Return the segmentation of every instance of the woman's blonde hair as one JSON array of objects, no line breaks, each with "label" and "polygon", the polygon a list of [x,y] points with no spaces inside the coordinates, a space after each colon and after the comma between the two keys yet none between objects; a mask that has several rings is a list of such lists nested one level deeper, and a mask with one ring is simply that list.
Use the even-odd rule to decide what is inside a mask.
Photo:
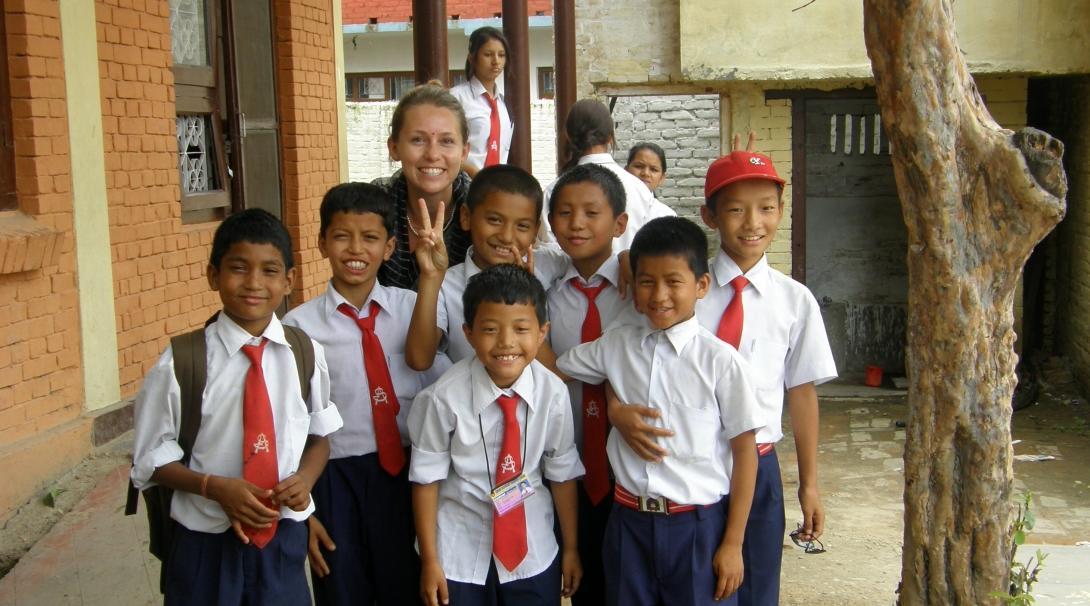
[{"label": "woman's blonde hair", "polygon": [[396,141],[404,124],[406,112],[413,107],[424,105],[430,105],[451,111],[455,116],[464,145],[468,140],[468,125],[464,110],[459,101],[437,80],[432,80],[427,83],[416,87],[404,95],[400,100],[391,118],[390,131],[390,138]]}]

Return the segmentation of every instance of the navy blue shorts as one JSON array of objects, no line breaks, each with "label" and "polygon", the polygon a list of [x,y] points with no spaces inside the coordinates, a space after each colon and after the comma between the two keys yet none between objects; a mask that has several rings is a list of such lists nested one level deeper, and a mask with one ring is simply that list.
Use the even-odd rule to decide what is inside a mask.
[{"label": "navy blue shorts", "polygon": [[231,530],[216,534],[192,531],[179,524],[164,571],[164,602],[167,606],[184,605],[202,606],[213,604],[224,606],[251,604],[295,606],[310,604],[311,597],[306,578],[307,529],[305,523],[281,519],[273,539],[262,549],[243,544]]},{"label": "navy blue shorts", "polygon": [[736,594],[722,601],[714,601],[716,579],[712,565],[714,555],[720,544],[725,530],[728,503],[723,503],[669,515],[646,513],[615,504],[608,521],[603,544],[603,558],[606,586],[606,604],[613,606],[731,606],[736,604]]},{"label": "navy blue shorts", "polygon": [[366,455],[331,459],[313,489],[316,517],[325,527],[336,547],[333,551],[322,551],[331,573],[322,578],[312,575],[317,606],[357,604],[388,606],[419,604],[420,563],[414,546],[415,536],[407,463],[398,476],[391,476],[380,467],[376,453]]},{"label": "navy blue shorts", "polygon": [[494,558],[491,562],[488,574],[484,585],[447,580],[450,606],[556,606],[560,603],[561,583],[560,558],[559,553],[547,569],[535,576],[500,584]]},{"label": "navy blue shorts", "polygon": [[743,583],[738,592],[740,606],[775,606],[779,604],[779,593],[785,523],[783,488],[776,450],[759,458],[754,496],[747,524],[743,546],[743,560],[745,568]]}]

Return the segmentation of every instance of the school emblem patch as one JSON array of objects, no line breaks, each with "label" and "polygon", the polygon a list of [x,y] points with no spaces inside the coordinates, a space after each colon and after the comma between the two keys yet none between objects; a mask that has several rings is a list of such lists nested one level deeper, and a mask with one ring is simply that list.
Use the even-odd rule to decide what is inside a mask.
[{"label": "school emblem patch", "polygon": [[270,445],[268,439],[264,433],[260,433],[255,441],[253,445],[253,453],[257,454],[261,452],[270,452]]},{"label": "school emblem patch", "polygon": [[501,472],[505,474],[514,474],[517,468],[514,460],[511,454],[507,454],[502,462],[501,468]]}]

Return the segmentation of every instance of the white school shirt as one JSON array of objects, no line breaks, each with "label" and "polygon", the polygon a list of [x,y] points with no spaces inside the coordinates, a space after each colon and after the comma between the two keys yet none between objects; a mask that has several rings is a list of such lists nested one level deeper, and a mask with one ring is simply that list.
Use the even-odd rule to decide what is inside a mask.
[{"label": "white school shirt", "polygon": [[[758,443],[774,443],[783,438],[781,420],[785,390],[807,383],[821,384],[837,377],[837,372],[818,304],[806,287],[768,265],[766,256],[744,275],[750,282],[742,292],[744,316],[739,351],[750,364],[760,405],[768,422],[757,435]],[[742,273],[736,263],[721,249],[711,263],[711,285],[706,296],[697,302],[696,313],[700,324],[715,334],[725,309],[734,295],[734,288],[728,283]]]},{"label": "white school shirt", "polygon": [[[578,160],[577,165],[592,163],[602,166],[617,175],[625,189],[628,220],[625,232],[613,240],[613,249],[614,253],[629,249],[636,232],[651,219],[663,216],[676,216],[676,211],[656,199],[645,184],[618,164],[609,153],[586,154]],[[551,195],[556,182],[555,180],[545,188],[542,222],[539,238],[543,243],[556,243],[556,239],[548,222],[548,213]]]},{"label": "white school shirt", "polygon": [[[440,481],[437,524],[437,551],[447,580],[484,585],[492,561],[493,507],[490,497],[503,436],[504,416],[495,400],[506,392],[495,385],[476,356],[458,362],[433,385],[418,394],[409,420],[413,446],[409,480],[422,485]],[[541,481],[563,482],[580,478],[586,473],[574,445],[571,412],[566,389],[560,379],[535,360],[531,362],[507,392],[520,397],[516,412],[522,432],[523,468],[536,492],[524,502],[528,551],[525,559],[512,572],[496,561],[499,583],[534,577],[549,567],[559,550],[554,532],[552,497]]]},{"label": "white school shirt", "polygon": [[[572,265],[548,292],[548,300],[550,323],[549,336],[552,349],[558,356],[581,344],[582,325],[588,310],[587,298],[571,284],[573,279],[587,286],[596,286],[605,281],[609,284],[597,296],[596,303],[601,321],[603,333],[613,327],[625,324],[642,324],[642,316],[635,310],[632,297],[622,299],[616,285],[619,278],[619,263],[615,255],[608,258],[593,275],[589,283],[581,278],[577,269]],[[573,381],[568,384],[575,425],[576,444],[582,448],[583,382]],[[605,402],[600,404],[601,414],[605,415]]]},{"label": "white school shirt", "polygon": [[[354,321],[338,310],[339,304],[348,303],[358,317],[368,317],[372,300],[381,306],[375,325],[375,331],[380,341],[400,408],[396,420],[404,446],[409,444],[406,421],[413,399],[420,390],[435,381],[450,364],[445,355],[439,353],[430,370],[419,372],[409,368],[405,360],[405,343],[417,295],[411,290],[384,286],[376,282],[361,310],[357,310],[330,283],[322,295],[290,311],[284,318],[284,323],[300,327],[323,346],[329,370],[331,397],[337,404],[345,425],[330,437],[331,459],[362,455],[377,452],[371,404],[371,390],[364,366],[361,332]],[[439,309],[439,324],[444,325],[443,311]]]},{"label": "white school shirt", "polygon": [[[261,338],[252,336],[221,312],[217,319],[205,329],[208,362],[206,384],[203,392],[201,426],[192,449],[189,468],[197,473],[242,478],[243,435],[242,412],[245,378],[251,364],[241,346],[260,344]],[[343,425],[337,407],[330,399],[329,373],[321,344],[314,343],[315,365],[310,384],[310,401],[302,400],[296,363],[279,320],[274,316],[261,336],[269,340],[262,354],[262,368],[273,411],[279,476],[281,481],[297,471],[308,435],[327,436]],[[134,461],[130,476],[138,490],[152,486],[151,476],[158,467],[183,459],[183,452],[177,441],[180,430],[181,396],[179,384],[174,372],[172,349],[168,347],[147,375],[135,402]],[[209,533],[222,533],[230,527],[230,522],[219,503],[188,492],[175,491],[170,516],[190,530]],[[280,509],[281,519],[305,520],[314,510],[312,501],[304,511],[298,512],[283,505]]]},{"label": "white school shirt", "polygon": [[[463,329],[465,321],[463,303],[463,295],[470,278],[482,271],[473,260],[473,246],[467,250],[465,261],[449,269],[446,273],[440,291],[438,306],[441,311],[438,322],[441,329],[445,329],[446,339],[446,354],[453,363],[476,354],[466,338]],[[571,260],[558,248],[538,246],[534,248],[534,273],[545,290],[549,289],[559,276],[566,272]]]},{"label": "white school shirt", "polygon": [[643,403],[662,412],[654,425],[674,429],[675,436],[658,442],[672,451],[658,463],[646,461],[633,452],[617,431],[611,430],[607,442],[607,454],[616,480],[633,494],[651,497],[663,497],[680,504],[705,505],[716,503],[729,492],[732,457],[729,440],[744,432],[762,427],[765,422],[756,400],[749,366],[734,349],[700,326],[695,316],[664,330],[655,329],[648,324],[619,326],[607,332],[596,341],[573,348],[558,359],[558,368],[570,376],[589,383],[610,382],[622,402]]},{"label": "white school shirt", "polygon": [[[487,142],[491,127],[491,105],[483,96],[487,91],[475,75],[468,81],[451,87],[450,92],[461,104],[465,113],[469,129],[469,139],[470,150],[467,161],[479,168],[483,168],[487,152]],[[513,134],[514,125],[504,100],[504,81],[502,77],[496,80],[496,101],[500,116],[500,138],[499,163],[507,163]]]}]

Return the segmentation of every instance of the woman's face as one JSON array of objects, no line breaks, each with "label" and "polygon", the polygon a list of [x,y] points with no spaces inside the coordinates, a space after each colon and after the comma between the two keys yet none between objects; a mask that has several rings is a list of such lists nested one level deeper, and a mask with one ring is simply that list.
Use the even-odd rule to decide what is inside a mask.
[{"label": "woman's face", "polygon": [[443,194],[449,196],[449,189],[461,169],[461,163],[467,156],[469,147],[462,137],[457,118],[451,110],[429,104],[413,106],[405,112],[404,121],[396,139],[388,139],[388,146],[391,158],[402,163],[402,171],[413,196],[422,196]]},{"label": "woman's face", "polygon": [[506,62],[506,52],[502,43],[495,39],[488,39],[478,50],[472,59],[474,74],[482,83],[493,83],[502,75]]},{"label": "woman's face", "polygon": [[665,177],[664,169],[657,154],[647,149],[640,149],[636,154],[632,161],[625,167],[629,172],[639,178],[653,192],[660,186]]}]

